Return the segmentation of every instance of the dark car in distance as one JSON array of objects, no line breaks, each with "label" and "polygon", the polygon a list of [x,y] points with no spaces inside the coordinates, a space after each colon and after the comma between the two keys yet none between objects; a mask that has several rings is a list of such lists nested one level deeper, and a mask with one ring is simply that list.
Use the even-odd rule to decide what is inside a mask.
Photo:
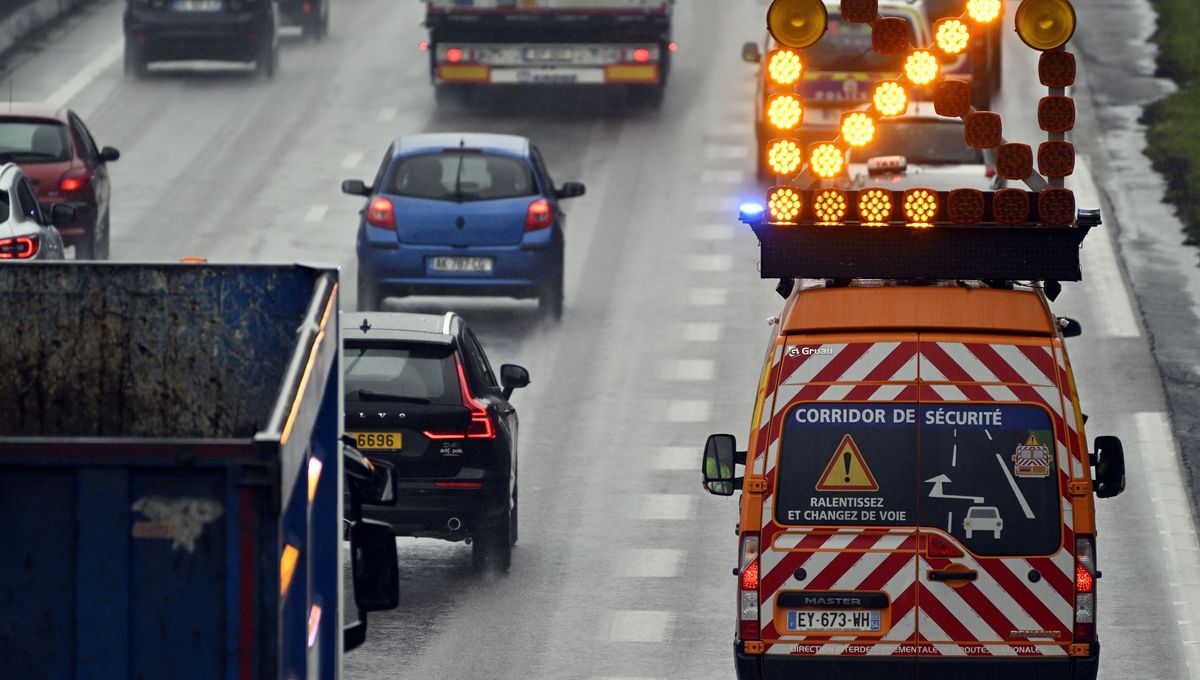
[{"label": "dark car in distance", "polygon": [[502,365],[498,377],[474,334],[463,319],[452,312],[443,315],[369,312],[346,314],[343,332],[345,431],[362,453],[393,467],[395,504],[365,506],[366,517],[391,524],[397,535],[471,542],[474,568],[508,571],[518,534],[518,417],[509,399],[514,390],[529,385],[529,372],[517,365]]},{"label": "dark car in distance", "polygon": [[110,182],[107,163],[115,161],[121,156],[115,148],[98,146],[87,127],[75,112],[65,108],[56,108],[40,104],[16,103],[0,110],[0,163],[12,162],[18,165],[36,188],[38,201],[47,206],[66,204],[74,208],[76,219],[57,228],[65,244],[74,246],[76,260],[108,259],[110,236]]},{"label": "dark car in distance", "polygon": [[285,25],[300,26],[303,36],[320,41],[329,31],[329,6],[330,0],[278,0],[278,6],[281,22]]},{"label": "dark car in distance", "polygon": [[124,60],[126,74],[143,78],[150,62],[192,60],[254,62],[259,73],[268,78],[274,77],[278,58],[278,24],[277,9],[274,0],[127,0],[124,16],[125,51]]}]

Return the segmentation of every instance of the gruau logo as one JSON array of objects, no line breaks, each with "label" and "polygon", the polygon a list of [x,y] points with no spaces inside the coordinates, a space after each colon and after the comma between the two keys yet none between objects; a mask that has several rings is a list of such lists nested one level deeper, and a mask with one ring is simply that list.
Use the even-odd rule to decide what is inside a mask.
[{"label": "gruau logo", "polygon": [[809,347],[793,347],[788,351],[788,356],[793,358],[802,355],[806,357],[817,355],[823,355],[828,356],[834,354],[834,349],[829,347]]}]

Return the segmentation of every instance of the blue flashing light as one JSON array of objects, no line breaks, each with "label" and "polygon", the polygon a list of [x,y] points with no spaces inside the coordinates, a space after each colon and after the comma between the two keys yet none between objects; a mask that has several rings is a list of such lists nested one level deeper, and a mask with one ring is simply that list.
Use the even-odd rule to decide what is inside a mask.
[{"label": "blue flashing light", "polygon": [[739,221],[746,223],[754,223],[761,222],[766,208],[761,203],[751,202],[746,202],[739,205]]}]

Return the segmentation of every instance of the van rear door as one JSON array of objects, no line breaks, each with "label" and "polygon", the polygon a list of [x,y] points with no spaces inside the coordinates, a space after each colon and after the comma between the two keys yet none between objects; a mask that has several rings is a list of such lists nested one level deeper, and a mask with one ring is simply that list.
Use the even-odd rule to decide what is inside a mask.
[{"label": "van rear door", "polygon": [[[1068,484],[1077,467],[1068,442],[1076,435],[1061,414],[1075,417],[1069,391],[1060,389],[1062,369],[1049,341],[983,343],[965,338],[921,336],[919,456],[921,542],[917,625],[924,646],[922,662],[950,664],[967,657],[1040,657],[1052,664],[1065,660],[1072,637],[1074,601],[1074,534]],[[1039,669],[1027,666],[1035,678]]]},{"label": "van rear door", "polygon": [[916,672],[917,486],[913,472],[917,465],[916,410],[916,342],[902,340],[866,340],[862,335],[838,339],[796,339],[786,347],[766,405],[774,409],[766,445],[768,489],[763,507],[760,596],[760,625],[767,667],[772,655],[836,657],[846,663],[828,670],[836,675],[853,669],[853,657],[893,657],[900,675]]}]

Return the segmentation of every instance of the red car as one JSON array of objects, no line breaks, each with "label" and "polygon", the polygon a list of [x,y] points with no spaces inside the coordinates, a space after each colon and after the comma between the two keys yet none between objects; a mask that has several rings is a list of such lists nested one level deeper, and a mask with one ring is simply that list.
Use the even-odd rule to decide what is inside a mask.
[{"label": "red car", "polygon": [[119,159],[119,152],[111,147],[99,148],[81,119],[67,108],[57,109],[38,104],[13,104],[0,109],[0,163],[11,162],[18,165],[34,184],[40,202],[46,205],[65,203],[75,208],[77,216],[75,221],[58,227],[65,245],[75,245],[75,259],[107,259],[109,254],[109,212],[110,182],[106,163]]}]

